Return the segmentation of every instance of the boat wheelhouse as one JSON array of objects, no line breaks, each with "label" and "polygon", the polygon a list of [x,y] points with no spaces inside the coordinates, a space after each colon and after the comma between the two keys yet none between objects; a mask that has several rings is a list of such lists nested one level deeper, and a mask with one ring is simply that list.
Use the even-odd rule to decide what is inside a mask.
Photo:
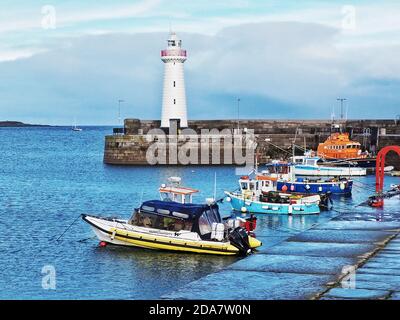
[{"label": "boat wheelhouse", "polygon": [[161,200],[166,201],[171,201],[180,203],[185,204],[189,204],[193,202],[193,194],[198,193],[199,191],[195,189],[177,186],[170,186],[162,185],[159,189]]}]

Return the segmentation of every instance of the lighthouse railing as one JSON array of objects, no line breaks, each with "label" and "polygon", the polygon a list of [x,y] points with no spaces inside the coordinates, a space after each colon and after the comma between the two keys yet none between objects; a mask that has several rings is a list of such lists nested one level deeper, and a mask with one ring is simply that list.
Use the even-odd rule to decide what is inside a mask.
[{"label": "lighthouse railing", "polygon": [[187,55],[187,54],[186,50],[161,50],[161,56],[182,56],[186,57]]}]

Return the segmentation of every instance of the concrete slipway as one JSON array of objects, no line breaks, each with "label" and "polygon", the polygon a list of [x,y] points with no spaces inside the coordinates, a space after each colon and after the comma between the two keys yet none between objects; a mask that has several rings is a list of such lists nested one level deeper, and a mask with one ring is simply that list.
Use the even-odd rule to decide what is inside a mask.
[{"label": "concrete slipway", "polygon": [[[167,299],[210,299],[214,300],[229,299],[235,300],[242,299],[400,299],[400,222],[360,221],[342,221],[339,216],[329,221],[293,235],[279,243],[268,244],[268,237],[258,237],[266,244],[255,254],[241,260],[218,272],[209,275],[187,285],[182,288],[163,297]],[[347,273],[353,268],[355,273]]]}]

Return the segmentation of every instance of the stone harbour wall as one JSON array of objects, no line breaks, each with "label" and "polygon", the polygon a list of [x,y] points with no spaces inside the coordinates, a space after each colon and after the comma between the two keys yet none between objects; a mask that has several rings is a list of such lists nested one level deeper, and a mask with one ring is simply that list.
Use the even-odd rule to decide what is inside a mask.
[{"label": "stone harbour wall", "polygon": [[[324,141],[331,133],[331,120],[240,120],[238,125],[238,120],[193,120],[188,123],[189,128],[199,134],[215,129],[226,132],[237,132],[239,126],[241,132],[248,130],[254,130],[254,135],[257,146],[256,153],[260,164],[266,163],[272,158],[286,158],[291,155],[293,142],[299,146],[310,148],[316,150],[319,143]],[[127,165],[150,165],[146,158],[147,151],[157,140],[148,141],[146,136],[151,130],[160,128],[161,121],[154,120],[125,119],[124,128],[115,134],[106,136],[105,141],[104,162],[108,164]],[[340,122],[347,131],[351,133],[353,139],[359,141],[366,149],[374,151],[388,145],[400,145],[400,120],[349,120]],[[212,151],[216,142],[211,139],[206,143],[200,139],[194,144],[198,155],[198,164],[209,165],[215,164],[226,165],[242,165],[229,155],[233,153],[232,147],[227,147],[222,144],[219,163],[212,163]],[[176,143],[172,144],[172,152],[176,148],[180,149],[183,145],[190,146],[187,139],[178,138]],[[389,154],[387,164],[399,167],[400,161],[395,154]],[[169,163],[170,157],[168,145],[166,155],[166,165],[182,165],[182,163]],[[240,150],[245,154],[245,143]],[[209,153],[209,160],[203,155]],[[300,147],[296,154],[301,154]],[[163,131],[168,135],[168,130]],[[177,132],[182,134],[182,129]]]}]

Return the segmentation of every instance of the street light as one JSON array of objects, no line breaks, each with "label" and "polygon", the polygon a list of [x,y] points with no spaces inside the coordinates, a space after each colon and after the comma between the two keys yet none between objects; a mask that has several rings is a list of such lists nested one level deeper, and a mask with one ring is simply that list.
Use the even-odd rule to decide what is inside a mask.
[{"label": "street light", "polygon": [[341,105],[341,120],[345,119],[344,118],[343,102],[347,100],[346,98],[337,98],[337,101],[340,101]]},{"label": "street light", "polygon": [[121,103],[125,102],[124,100],[120,99],[118,101],[118,121],[119,125],[123,124],[121,122]]},{"label": "street light", "polygon": [[237,123],[238,135],[239,133],[239,128],[240,130],[239,123],[239,118],[240,98],[237,98]]}]

